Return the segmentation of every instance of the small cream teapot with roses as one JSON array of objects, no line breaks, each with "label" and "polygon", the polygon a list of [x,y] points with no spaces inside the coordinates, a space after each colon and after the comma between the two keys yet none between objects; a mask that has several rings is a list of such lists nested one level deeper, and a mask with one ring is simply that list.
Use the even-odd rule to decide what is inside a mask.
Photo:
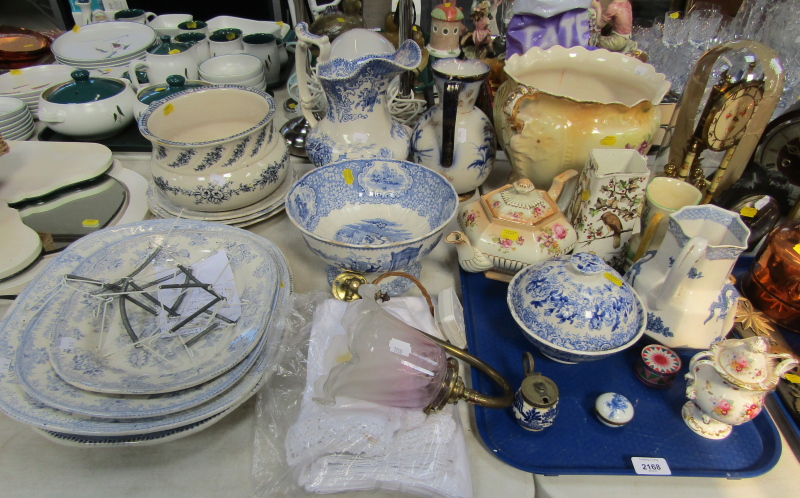
[{"label": "small cream teapot with roses", "polygon": [[446,241],[456,245],[460,266],[467,272],[485,272],[487,277],[509,282],[514,274],[529,265],[557,256],[565,254],[572,250],[577,240],[577,234],[562,212],[562,208],[557,203],[567,181],[577,176],[579,172],[570,169],[555,177],[549,191],[537,190],[529,179],[524,178],[482,196],[477,200],[465,203],[459,209],[458,220],[461,230],[448,234]]}]

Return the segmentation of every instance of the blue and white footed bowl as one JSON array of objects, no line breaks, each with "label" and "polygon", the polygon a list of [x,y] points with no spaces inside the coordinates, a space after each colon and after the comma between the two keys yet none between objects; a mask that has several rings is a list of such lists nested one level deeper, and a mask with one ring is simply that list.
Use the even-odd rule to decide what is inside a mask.
[{"label": "blue and white footed bowl", "polygon": [[591,253],[579,253],[552,259],[527,267],[515,276],[508,287],[507,302],[512,315],[528,339],[545,355],[559,362],[572,363],[597,360],[621,351],[633,345],[643,335],[646,325],[646,317],[641,299],[629,284],[599,257]]},{"label": "blue and white footed bowl", "polygon": [[365,273],[397,271],[417,262],[429,253],[441,239],[444,229],[456,214],[458,203],[457,193],[446,178],[423,166],[405,161],[389,159],[358,159],[338,162],[315,169],[298,180],[291,188],[286,199],[286,210],[290,219],[300,231],[307,246],[324,261],[344,269]]}]

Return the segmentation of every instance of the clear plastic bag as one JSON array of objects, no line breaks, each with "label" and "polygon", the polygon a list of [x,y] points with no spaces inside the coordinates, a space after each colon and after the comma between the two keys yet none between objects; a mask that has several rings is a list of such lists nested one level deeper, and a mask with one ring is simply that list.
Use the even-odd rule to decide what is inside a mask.
[{"label": "clear plastic bag", "polygon": [[[438,413],[427,415],[418,409],[397,408],[350,398],[337,393],[335,405],[324,405],[315,401],[314,383],[349,355],[347,335],[341,322],[347,306],[363,311],[366,301],[348,304],[324,298],[322,294],[294,295],[295,304],[286,335],[283,360],[257,398],[257,421],[252,472],[256,488],[255,496],[303,496],[309,493],[325,494],[337,492],[387,490],[426,496],[469,497],[473,494],[462,426],[455,405],[450,405]],[[384,310],[431,334],[439,335],[423,298],[396,298],[380,306],[379,311],[385,316]],[[351,314],[352,323],[369,318]],[[360,361],[366,353],[360,351]]]}]

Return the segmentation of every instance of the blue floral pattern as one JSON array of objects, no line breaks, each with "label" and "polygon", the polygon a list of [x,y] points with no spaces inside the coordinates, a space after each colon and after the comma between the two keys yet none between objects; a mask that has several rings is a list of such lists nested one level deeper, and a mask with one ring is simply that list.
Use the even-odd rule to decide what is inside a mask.
[{"label": "blue floral pattern", "polygon": [[212,182],[190,189],[170,185],[169,181],[160,176],[153,176],[153,183],[164,193],[193,197],[195,205],[210,204],[221,204],[238,195],[262,189],[269,185],[276,184],[280,178],[280,171],[286,168],[288,161],[288,151],[285,151],[282,157],[262,170],[252,183],[235,186],[233,182],[229,180],[222,184]]},{"label": "blue floral pattern", "polygon": [[670,327],[665,326],[661,317],[656,315],[652,312],[648,312],[647,317],[647,330],[656,334],[661,335],[665,337],[672,337],[674,336],[673,332],[668,328]]},{"label": "blue floral pattern", "polygon": [[[400,160],[362,159],[335,163],[316,169],[298,180],[291,188],[286,199],[287,215],[301,229],[305,243],[321,258],[332,264],[355,271],[372,272],[397,270],[416,262],[430,252],[440,239],[445,226],[455,215],[458,203],[456,193],[446,179],[425,167]],[[404,213],[397,217],[386,215],[376,218],[375,213]],[[324,237],[317,235],[320,229],[330,231],[330,236]],[[341,217],[341,211],[346,208],[348,214]],[[375,245],[368,245],[367,240],[374,241]]]},{"label": "blue floral pattern", "polygon": [[[511,309],[521,323],[529,330],[535,331],[537,347],[540,341],[571,351],[590,352],[609,350],[621,347],[639,335],[644,318],[643,306],[630,287],[617,285],[612,280],[621,281],[621,277],[597,256],[590,253],[581,253],[571,256],[563,256],[529,267],[518,274],[509,286],[508,298]],[[573,271],[567,268],[568,264],[579,265],[592,272],[599,272],[603,266],[610,278],[586,279],[567,274]]]},{"label": "blue floral pattern", "polygon": [[526,410],[524,401],[520,392],[517,392],[514,399],[514,415],[518,422],[524,427],[530,430],[537,431],[542,430],[552,425],[558,413],[558,403],[546,409],[539,409],[535,407],[530,407]]}]

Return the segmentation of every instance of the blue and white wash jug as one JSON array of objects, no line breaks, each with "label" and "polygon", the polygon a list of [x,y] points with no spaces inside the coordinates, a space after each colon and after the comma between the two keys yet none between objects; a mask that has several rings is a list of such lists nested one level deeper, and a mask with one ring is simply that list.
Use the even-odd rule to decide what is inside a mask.
[{"label": "blue and white wash jug", "polygon": [[[298,40],[296,67],[302,109],[305,117],[313,127],[306,140],[306,149],[309,159],[318,167],[343,159],[378,158],[406,159],[410,151],[410,130],[391,116],[387,99],[387,89],[392,79],[403,72],[417,67],[421,60],[421,49],[411,40],[406,40],[396,51],[390,42],[377,33],[366,29],[353,29],[344,33],[330,43],[327,37],[312,34],[305,23],[299,23],[296,29]],[[308,86],[307,60],[310,45],[316,45],[319,49],[316,67],[316,76],[324,92],[327,102],[326,115],[318,121],[313,114],[314,101]]]},{"label": "blue and white wash jug", "polygon": [[627,271],[625,277],[644,301],[647,312],[647,326],[645,334],[670,348],[708,349],[712,343],[722,339],[732,328],[738,302],[739,294],[729,279],[736,260],[746,247],[750,231],[736,213],[712,205],[686,206],[670,215],[668,231],[662,244],[657,251],[649,251]]}]

